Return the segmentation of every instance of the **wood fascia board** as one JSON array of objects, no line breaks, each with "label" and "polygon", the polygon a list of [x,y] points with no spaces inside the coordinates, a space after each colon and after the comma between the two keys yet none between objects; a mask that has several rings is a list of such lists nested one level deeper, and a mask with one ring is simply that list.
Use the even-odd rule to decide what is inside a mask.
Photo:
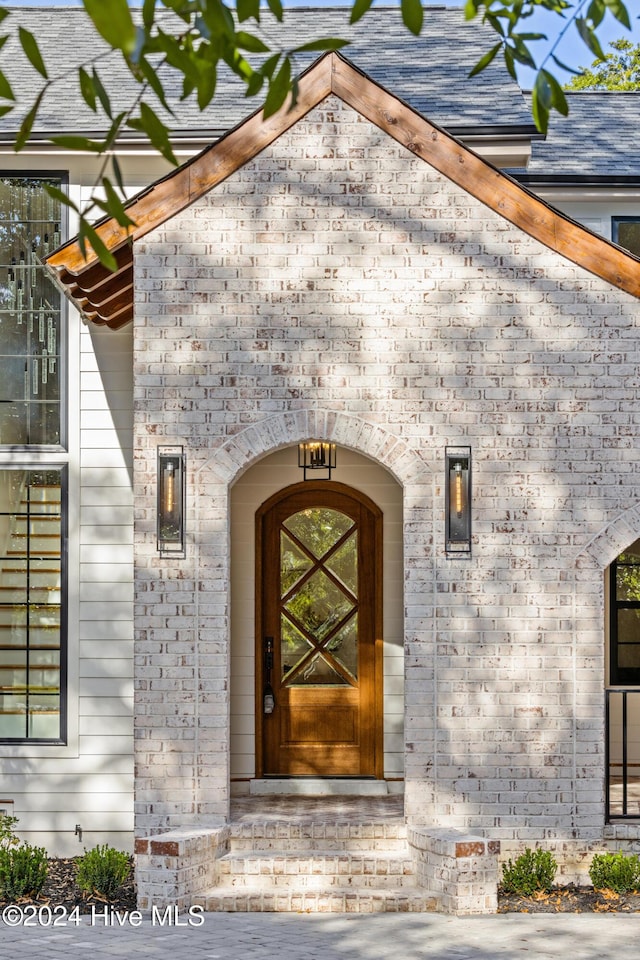
[{"label": "wood fascia board", "polygon": [[431,124],[411,108],[386,91],[339,56],[332,57],[332,92],[411,152],[418,156],[474,197],[532,237],[577,265],[636,297],[640,297],[640,264],[635,257],[561,214],[437,126]]},{"label": "wood fascia board", "polygon": [[[133,199],[127,210],[137,225],[129,235],[111,219],[96,227],[108,248],[116,255],[122,275],[132,267],[132,243],[183,210],[260,153],[332,92],[411,152],[501,216],[563,257],[636,297],[640,297],[640,265],[634,257],[566,217],[486,161],[357,70],[338,54],[327,53],[300,78],[299,100],[294,108],[285,107],[265,121],[260,109],[206,150]],[[91,301],[99,299],[90,293],[108,280],[109,274],[94,255],[86,261],[76,241],[71,241],[47,257],[45,265],[67,289],[67,295],[74,299],[68,287],[75,288]],[[101,317],[93,322],[113,324],[109,319]]]},{"label": "wood fascia board", "polygon": [[[297,103],[293,106],[287,104],[271,117],[264,119],[261,108],[211,146],[144,192],[127,207],[127,212],[136,225],[128,232],[112,218],[96,226],[97,233],[110,251],[115,251],[125,244],[142,237],[190,205],[265,149],[326,97],[331,91],[331,54],[327,54],[300,77]],[[54,271],[65,271],[78,277],[85,271],[98,263],[97,257],[87,244],[89,256],[86,260],[77,242],[73,240],[52,253],[45,261],[48,268]]]}]

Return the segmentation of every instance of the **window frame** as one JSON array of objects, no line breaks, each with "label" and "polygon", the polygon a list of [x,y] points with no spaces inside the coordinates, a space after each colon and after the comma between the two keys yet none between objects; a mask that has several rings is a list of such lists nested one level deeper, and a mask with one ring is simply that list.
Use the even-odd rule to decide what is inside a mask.
[{"label": "window frame", "polygon": [[[0,466],[2,466],[8,452],[27,453],[59,454],[68,450],[69,437],[68,428],[68,303],[66,297],[60,292],[60,306],[59,381],[60,403],[59,443],[47,444],[4,444],[0,442]],[[0,173],[0,179],[16,179],[50,181],[58,179],[60,191],[69,196],[69,172],[64,170],[54,170],[2,169]],[[61,243],[65,243],[69,230],[69,208],[61,203],[60,218],[60,227]]]},{"label": "window frame", "polygon": [[[640,667],[620,667],[618,663],[618,652],[619,648],[618,635],[618,612],[625,609],[640,610],[640,600],[618,600],[617,582],[618,556],[610,565],[610,581],[609,604],[610,611],[609,624],[609,684],[613,686],[640,686]],[[640,649],[640,637],[637,645]]]},{"label": "window frame", "polygon": [[0,470],[12,470],[35,471],[58,470],[60,474],[60,626],[59,634],[60,642],[60,693],[59,705],[60,713],[59,736],[50,738],[36,737],[0,737],[0,745],[48,745],[55,746],[66,745],[68,741],[67,721],[68,717],[68,546],[68,509],[69,469],[67,464],[22,462],[9,465],[0,463]]},{"label": "window frame", "polygon": [[[69,542],[68,538],[70,465],[69,448],[69,313],[67,299],[60,292],[59,309],[59,440],[53,443],[0,444],[0,470],[47,471],[60,471],[60,614],[59,643],[60,670],[59,719],[59,737],[0,737],[0,746],[21,748],[20,755],[31,756],[31,748],[42,746],[48,748],[69,747]],[[54,181],[61,191],[69,196],[70,182],[68,170],[50,169],[11,168],[0,171],[0,177],[7,180]],[[60,202],[60,243],[65,242],[69,231],[69,208]],[[29,754],[21,753],[27,747]]]},{"label": "window frame", "polygon": [[619,238],[619,225],[625,223],[636,223],[640,225],[640,215],[635,216],[630,215],[611,216],[611,237],[613,242],[628,252],[633,256],[640,257],[640,249],[636,252],[630,250],[622,244]]}]

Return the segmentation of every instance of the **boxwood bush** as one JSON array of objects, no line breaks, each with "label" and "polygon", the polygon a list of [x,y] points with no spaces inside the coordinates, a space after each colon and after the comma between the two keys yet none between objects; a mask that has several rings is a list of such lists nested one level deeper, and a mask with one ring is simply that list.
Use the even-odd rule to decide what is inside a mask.
[{"label": "boxwood bush", "polygon": [[621,852],[596,854],[593,859],[589,871],[591,881],[595,889],[608,889],[620,894],[628,893],[640,889],[640,858],[634,854],[626,855]]},{"label": "boxwood bush", "polygon": [[538,849],[534,851],[527,847],[525,852],[514,861],[510,859],[507,863],[502,865],[503,878],[502,883],[503,890],[508,893],[513,893],[518,895],[529,896],[539,892],[549,892],[553,885],[557,868],[557,863],[551,852]]}]

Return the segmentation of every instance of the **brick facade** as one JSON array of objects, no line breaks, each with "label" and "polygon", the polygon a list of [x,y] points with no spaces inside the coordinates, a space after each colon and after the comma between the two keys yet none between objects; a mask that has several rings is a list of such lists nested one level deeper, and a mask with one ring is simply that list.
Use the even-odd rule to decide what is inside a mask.
[{"label": "brick facade", "polygon": [[[135,243],[135,256],[136,748],[137,836],[188,825],[213,826],[227,818],[229,794],[229,486],[246,468],[270,452],[309,438],[327,438],[377,460],[404,487],[406,813],[412,823],[466,830],[495,840],[596,839],[604,833],[604,569],[640,532],[635,479],[638,371],[637,300],[544,247],[418,159],[332,96],[214,190]],[[155,540],[156,445],[183,444],[188,456],[188,546],[184,560],[158,559]],[[444,448],[451,444],[471,444],[473,455],[473,557],[449,560],[444,553]]]}]

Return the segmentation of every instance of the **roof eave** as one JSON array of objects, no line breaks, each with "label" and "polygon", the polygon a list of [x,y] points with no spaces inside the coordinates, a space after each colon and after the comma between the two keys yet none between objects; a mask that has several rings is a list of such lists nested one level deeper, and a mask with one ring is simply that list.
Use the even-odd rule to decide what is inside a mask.
[{"label": "roof eave", "polygon": [[[134,242],[194,202],[256,156],[332,92],[407,149],[522,230],[562,256],[635,296],[640,298],[640,270],[636,258],[566,217],[437,125],[432,123],[365,75],[338,53],[327,53],[301,75],[297,101],[265,120],[260,110],[183,165],[133,198],[126,209],[136,225],[129,232],[108,217],[95,226],[105,246],[122,257],[122,264],[132,270]],[[47,256],[45,264],[88,319],[115,327],[124,323],[122,310],[111,318],[103,298],[96,303],[84,276],[88,271],[107,272],[91,249],[87,260],[75,238]],[[68,290],[75,284],[90,292],[79,301]]]}]

